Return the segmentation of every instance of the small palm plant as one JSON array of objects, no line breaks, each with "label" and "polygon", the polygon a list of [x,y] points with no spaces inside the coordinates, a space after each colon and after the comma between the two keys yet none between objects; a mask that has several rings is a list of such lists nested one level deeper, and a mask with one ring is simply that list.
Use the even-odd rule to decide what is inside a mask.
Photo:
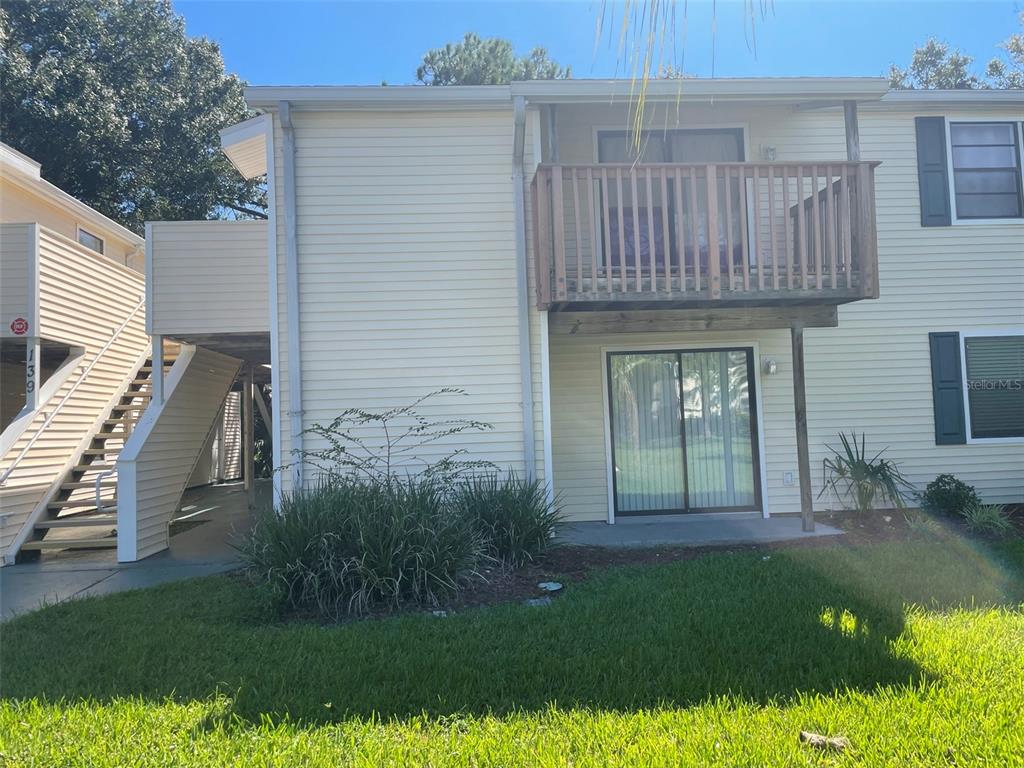
[{"label": "small palm plant", "polygon": [[841,450],[828,445],[832,455],[823,460],[823,488],[819,497],[832,490],[838,497],[851,499],[858,511],[865,512],[874,508],[876,501],[881,502],[888,500],[894,507],[901,508],[905,507],[905,496],[913,491],[913,487],[902,474],[896,462],[881,457],[886,449],[880,451],[870,458],[866,449],[866,436],[863,432],[859,439],[853,431],[849,436],[840,432]]}]

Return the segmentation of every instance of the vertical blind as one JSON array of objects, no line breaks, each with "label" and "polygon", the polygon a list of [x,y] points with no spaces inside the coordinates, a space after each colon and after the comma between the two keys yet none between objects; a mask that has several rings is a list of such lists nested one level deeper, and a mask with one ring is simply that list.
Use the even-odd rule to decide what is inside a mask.
[{"label": "vertical blind", "polygon": [[685,490],[680,412],[679,357],[675,352],[662,354],[641,354],[613,355],[611,359],[613,439],[617,511],[622,512],[666,511],[682,509],[685,505]]},{"label": "vertical blind", "polygon": [[749,358],[747,350],[717,350],[713,351],[614,354],[609,357],[612,431],[616,510],[621,513],[663,512],[729,508],[755,508],[757,497],[749,374]]}]

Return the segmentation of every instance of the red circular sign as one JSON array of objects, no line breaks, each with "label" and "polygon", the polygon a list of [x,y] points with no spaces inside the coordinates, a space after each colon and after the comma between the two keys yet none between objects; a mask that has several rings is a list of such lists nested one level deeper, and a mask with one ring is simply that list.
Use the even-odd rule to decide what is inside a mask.
[{"label": "red circular sign", "polygon": [[18,335],[24,335],[28,332],[29,326],[28,322],[24,318],[18,317],[11,322],[10,327],[13,334]]}]

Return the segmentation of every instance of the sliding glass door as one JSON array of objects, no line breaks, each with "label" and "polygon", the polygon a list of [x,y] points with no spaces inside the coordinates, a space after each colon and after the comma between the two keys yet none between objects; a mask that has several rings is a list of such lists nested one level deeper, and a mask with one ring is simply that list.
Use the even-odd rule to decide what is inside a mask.
[{"label": "sliding glass door", "polygon": [[615,511],[620,515],[755,510],[761,506],[756,427],[756,405],[753,387],[753,351],[747,347],[708,350],[611,353],[608,357],[609,395]]}]

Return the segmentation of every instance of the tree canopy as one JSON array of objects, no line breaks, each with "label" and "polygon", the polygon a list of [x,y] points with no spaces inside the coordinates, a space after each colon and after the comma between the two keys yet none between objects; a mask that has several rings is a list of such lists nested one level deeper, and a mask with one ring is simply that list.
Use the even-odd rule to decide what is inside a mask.
[{"label": "tree canopy", "polygon": [[230,210],[255,213],[264,207],[265,193],[259,184],[243,180],[220,151],[218,130],[249,117],[239,78],[226,74],[218,46],[207,39],[187,37],[182,18],[173,12],[169,0],[57,0],[7,3],[0,11],[0,135],[3,141],[41,162],[44,178],[131,229],[140,231],[145,220],[203,219]]},{"label": "tree canopy", "polygon": [[442,48],[431,49],[425,54],[416,74],[417,80],[427,85],[493,85],[525,80],[567,78],[571,76],[570,68],[561,66],[549,58],[545,47],[535,47],[525,56],[517,56],[510,41],[499,38],[482,38],[474,33],[467,33],[460,43],[448,43]]},{"label": "tree canopy", "polygon": [[[1024,33],[1019,32],[1012,35],[998,45],[1006,55],[990,59],[983,75],[976,74],[972,70],[974,59],[933,38],[915,50],[909,66],[903,69],[893,64],[890,70],[890,83],[893,88],[904,89],[919,89],[1024,88]],[[1024,12],[1019,15],[1020,24],[1024,28]]]}]

